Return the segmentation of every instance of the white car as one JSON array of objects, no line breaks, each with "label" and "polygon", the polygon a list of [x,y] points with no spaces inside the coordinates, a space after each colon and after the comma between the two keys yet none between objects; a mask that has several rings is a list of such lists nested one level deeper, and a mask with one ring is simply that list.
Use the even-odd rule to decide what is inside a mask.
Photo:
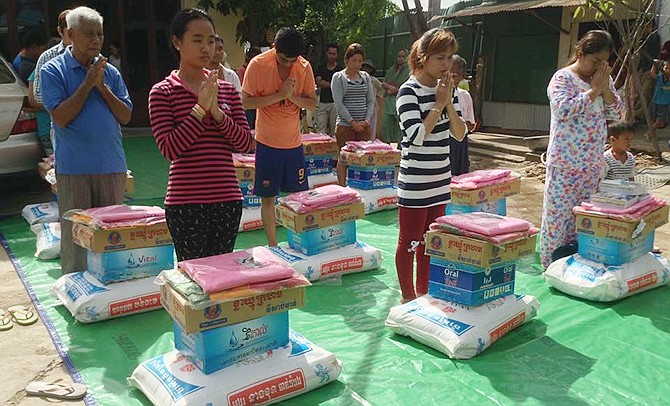
[{"label": "white car", "polygon": [[29,107],[27,99],[28,87],[18,78],[11,65],[0,55],[0,176],[37,170],[37,164],[43,156],[43,151],[37,133],[37,124],[33,110]]}]

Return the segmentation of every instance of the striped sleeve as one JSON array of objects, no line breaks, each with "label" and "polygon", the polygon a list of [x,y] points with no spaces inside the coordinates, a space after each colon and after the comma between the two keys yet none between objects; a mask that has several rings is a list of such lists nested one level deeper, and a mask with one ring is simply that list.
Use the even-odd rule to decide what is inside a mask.
[{"label": "striped sleeve", "polygon": [[398,114],[400,123],[400,127],[403,133],[403,144],[422,145],[425,135],[425,127],[422,121],[422,117],[419,103],[419,99],[414,89],[409,86],[401,86],[396,101],[396,107]]},{"label": "striped sleeve", "polygon": [[183,105],[186,103],[193,104],[187,99],[174,100],[175,105],[173,107],[170,98],[169,91],[159,83],[153,87],[149,95],[149,116],[152,128],[152,132],[161,153],[168,160],[173,161],[179,158],[196,140],[199,134],[203,132],[204,128],[204,124],[190,114],[186,115],[183,121],[177,124],[175,121],[175,114],[173,110],[178,111],[188,107]]}]

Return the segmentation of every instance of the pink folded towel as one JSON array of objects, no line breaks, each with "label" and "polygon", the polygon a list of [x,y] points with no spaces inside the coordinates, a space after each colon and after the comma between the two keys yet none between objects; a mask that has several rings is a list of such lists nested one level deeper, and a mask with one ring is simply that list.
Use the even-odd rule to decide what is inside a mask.
[{"label": "pink folded towel", "polygon": [[342,149],[346,151],[367,153],[388,151],[395,152],[399,152],[397,149],[386,143],[379,140],[375,140],[371,141],[347,141],[345,145]]},{"label": "pink folded towel", "polygon": [[452,234],[460,235],[490,242],[497,245],[500,245],[528,238],[539,233],[540,230],[534,226],[525,231],[514,232],[505,234],[494,235],[494,236],[480,234],[474,232],[461,230],[441,223],[432,223],[429,227],[430,230],[441,231]]},{"label": "pink folded towel", "polygon": [[304,142],[334,142],[333,138],[326,134],[320,133],[309,133],[307,134],[303,134],[301,135],[303,143]]},{"label": "pink folded towel", "polygon": [[235,167],[255,167],[255,155],[251,154],[233,153],[233,162]]},{"label": "pink folded towel", "polygon": [[602,207],[589,203],[583,203],[579,206],[575,206],[572,211],[576,214],[594,215],[625,221],[638,221],[655,210],[668,204],[667,200],[655,197],[651,197],[644,202],[639,202],[629,208],[618,210],[613,209],[610,207]]},{"label": "pink folded towel", "polygon": [[362,201],[360,194],[350,187],[344,187],[337,185],[326,185],[310,190],[294,193],[279,200],[282,204],[290,208],[297,213],[301,214],[342,205],[358,203]]},{"label": "pink folded towel", "polygon": [[208,294],[243,286],[280,280],[292,277],[296,271],[283,265],[279,259],[267,247],[256,247],[248,249],[225,254],[178,262],[179,268],[185,272]]},{"label": "pink folded towel", "polygon": [[468,190],[477,189],[496,184],[505,183],[517,179],[510,170],[496,170],[479,170],[453,177],[451,181],[451,187],[457,189]]},{"label": "pink folded towel", "polygon": [[73,216],[73,221],[82,222],[98,228],[105,228],[120,227],[138,225],[147,225],[154,224],[165,221],[165,211],[161,207],[155,206],[139,206],[117,205],[92,208],[77,212]]},{"label": "pink folded towel", "polygon": [[523,232],[527,231],[532,227],[531,223],[525,220],[488,213],[480,212],[473,212],[475,213],[456,214],[438,217],[435,221],[436,223],[450,227],[456,230],[460,230],[464,232],[473,232],[485,236],[495,236],[517,232]]}]

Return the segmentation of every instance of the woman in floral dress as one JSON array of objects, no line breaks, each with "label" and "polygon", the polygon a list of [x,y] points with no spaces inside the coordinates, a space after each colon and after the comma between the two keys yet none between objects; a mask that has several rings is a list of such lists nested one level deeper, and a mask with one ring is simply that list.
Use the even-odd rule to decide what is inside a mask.
[{"label": "woman in floral dress", "polygon": [[546,162],[546,176],[543,208],[540,253],[542,266],[546,268],[552,261],[574,252],[576,245],[575,216],[572,212],[573,207],[588,199],[597,189],[607,134],[607,120],[618,120],[622,117],[624,105],[615,91],[607,61],[614,47],[610,34],[605,31],[595,30],[586,33],[576,46],[575,53],[569,65],[554,74],[547,89],[551,110],[550,138]]}]

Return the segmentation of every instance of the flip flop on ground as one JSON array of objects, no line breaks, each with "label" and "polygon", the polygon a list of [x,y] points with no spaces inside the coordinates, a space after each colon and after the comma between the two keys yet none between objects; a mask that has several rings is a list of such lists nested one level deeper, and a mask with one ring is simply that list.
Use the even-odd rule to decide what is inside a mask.
[{"label": "flip flop on ground", "polygon": [[9,312],[1,308],[0,309],[0,331],[5,331],[10,329],[13,327],[12,316]]},{"label": "flip flop on ground", "polygon": [[33,381],[28,384],[25,389],[28,395],[49,398],[69,400],[74,400],[81,399],[86,395],[87,389],[86,385],[64,381],[63,379],[58,379],[50,383],[42,381]]},{"label": "flip flop on ground", "polygon": [[7,310],[11,315],[14,322],[18,324],[23,326],[27,326],[35,323],[39,319],[33,308],[22,305],[16,305],[7,308]]}]

